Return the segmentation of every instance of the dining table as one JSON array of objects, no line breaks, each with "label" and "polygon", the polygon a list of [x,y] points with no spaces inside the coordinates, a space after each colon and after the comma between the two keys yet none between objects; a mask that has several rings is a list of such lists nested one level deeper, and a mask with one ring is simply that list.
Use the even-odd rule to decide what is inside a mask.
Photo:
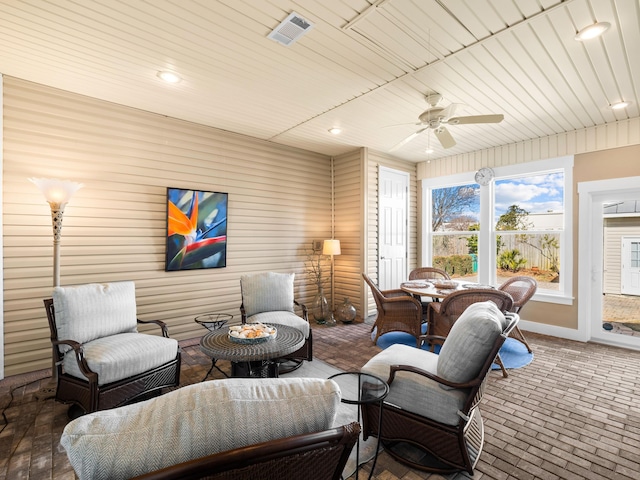
[{"label": "dining table", "polygon": [[493,289],[496,287],[463,280],[456,280],[434,279],[432,280],[415,280],[404,282],[400,285],[401,289],[406,292],[417,297],[430,297],[437,301],[442,299],[454,292],[469,289]]}]

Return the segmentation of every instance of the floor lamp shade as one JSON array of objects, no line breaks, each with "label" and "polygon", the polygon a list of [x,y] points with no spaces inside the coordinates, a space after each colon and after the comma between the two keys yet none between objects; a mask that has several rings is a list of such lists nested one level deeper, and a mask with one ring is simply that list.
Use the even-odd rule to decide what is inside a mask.
[{"label": "floor lamp shade", "polygon": [[54,248],[53,269],[53,281],[54,287],[60,285],[59,267],[60,259],[59,242],[60,242],[62,222],[65,206],[76,191],[83,187],[83,184],[64,180],[55,179],[33,178],[28,179],[40,189],[51,208],[51,213],[54,239],[53,244]]},{"label": "floor lamp shade", "polygon": [[340,240],[330,239],[328,240],[324,240],[323,247],[323,255],[340,255],[341,253]]}]

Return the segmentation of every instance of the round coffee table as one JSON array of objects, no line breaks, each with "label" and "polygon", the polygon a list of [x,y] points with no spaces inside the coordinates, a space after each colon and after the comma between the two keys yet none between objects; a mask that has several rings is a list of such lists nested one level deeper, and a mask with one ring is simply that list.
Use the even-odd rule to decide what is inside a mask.
[{"label": "round coffee table", "polygon": [[232,342],[228,335],[228,328],[223,328],[206,334],[201,338],[200,345],[202,352],[215,359],[227,360],[231,362],[231,377],[256,377],[261,378],[278,377],[278,359],[301,348],[305,340],[304,336],[300,330],[288,326],[276,324],[277,333],[276,337],[261,343],[251,344],[243,344]]}]

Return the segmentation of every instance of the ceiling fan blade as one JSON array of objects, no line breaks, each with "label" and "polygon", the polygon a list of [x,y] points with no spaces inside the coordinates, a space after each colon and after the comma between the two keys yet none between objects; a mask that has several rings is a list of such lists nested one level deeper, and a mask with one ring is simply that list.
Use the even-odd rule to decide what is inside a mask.
[{"label": "ceiling fan blade", "polygon": [[450,118],[445,122],[450,125],[467,124],[494,123],[500,123],[504,118],[504,114],[491,114],[489,115],[463,116]]},{"label": "ceiling fan blade", "polygon": [[426,130],[428,130],[428,126],[424,128],[420,129],[410,135],[394,146],[389,150],[389,152],[397,150],[411,141],[419,135]]},{"label": "ceiling fan blade", "polygon": [[442,121],[446,121],[454,115],[457,108],[459,104],[453,103],[443,109],[438,115],[438,117],[442,117],[444,120]]},{"label": "ceiling fan blade", "polygon": [[434,130],[435,137],[437,137],[443,148],[447,149],[452,147],[456,145],[456,143],[454,139],[448,130],[444,127],[440,127]]}]

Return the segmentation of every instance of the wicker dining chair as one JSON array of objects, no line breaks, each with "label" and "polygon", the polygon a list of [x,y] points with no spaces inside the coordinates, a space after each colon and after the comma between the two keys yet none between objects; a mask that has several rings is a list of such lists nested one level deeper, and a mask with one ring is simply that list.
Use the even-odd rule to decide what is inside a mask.
[{"label": "wicker dining chair", "polygon": [[420,267],[412,270],[409,275],[409,280],[434,280],[443,279],[450,280],[450,276],[444,270],[434,267]]},{"label": "wicker dining chair", "polygon": [[[499,290],[509,293],[513,299],[513,305],[510,311],[519,314],[524,305],[530,300],[537,290],[537,283],[534,278],[525,276],[517,276],[515,277],[511,277],[498,287]],[[512,331],[510,336],[523,343],[530,354],[532,351],[521,330],[516,326]]]},{"label": "wicker dining chair", "polygon": [[[451,279],[447,272],[441,269],[434,267],[419,267],[412,270],[409,275],[409,281],[418,280],[449,280]],[[426,321],[428,305],[433,301],[439,302],[439,299],[426,299],[427,297],[418,298],[421,302],[423,310],[423,321]]]},{"label": "wicker dining chair", "polygon": [[385,333],[396,331],[409,333],[415,337],[418,345],[421,333],[422,315],[422,304],[410,294],[399,289],[395,289],[382,291],[375,285],[368,275],[363,273],[362,276],[371,289],[374,298],[376,303],[378,315],[374,324],[372,330],[376,329],[376,334],[373,341],[376,343],[379,337]]},{"label": "wicker dining chair", "polygon": [[[454,292],[444,298],[442,302],[438,303],[434,302],[429,304],[427,319],[428,323],[427,334],[438,337],[447,337],[454,324],[466,309],[471,305],[479,302],[492,301],[502,313],[511,311],[513,304],[513,300],[509,294],[500,290],[490,289],[468,289]],[[498,353],[496,358],[496,362],[501,368],[503,376],[507,378],[508,374]],[[431,342],[431,351],[433,351],[436,343],[442,343],[435,340]]]}]

